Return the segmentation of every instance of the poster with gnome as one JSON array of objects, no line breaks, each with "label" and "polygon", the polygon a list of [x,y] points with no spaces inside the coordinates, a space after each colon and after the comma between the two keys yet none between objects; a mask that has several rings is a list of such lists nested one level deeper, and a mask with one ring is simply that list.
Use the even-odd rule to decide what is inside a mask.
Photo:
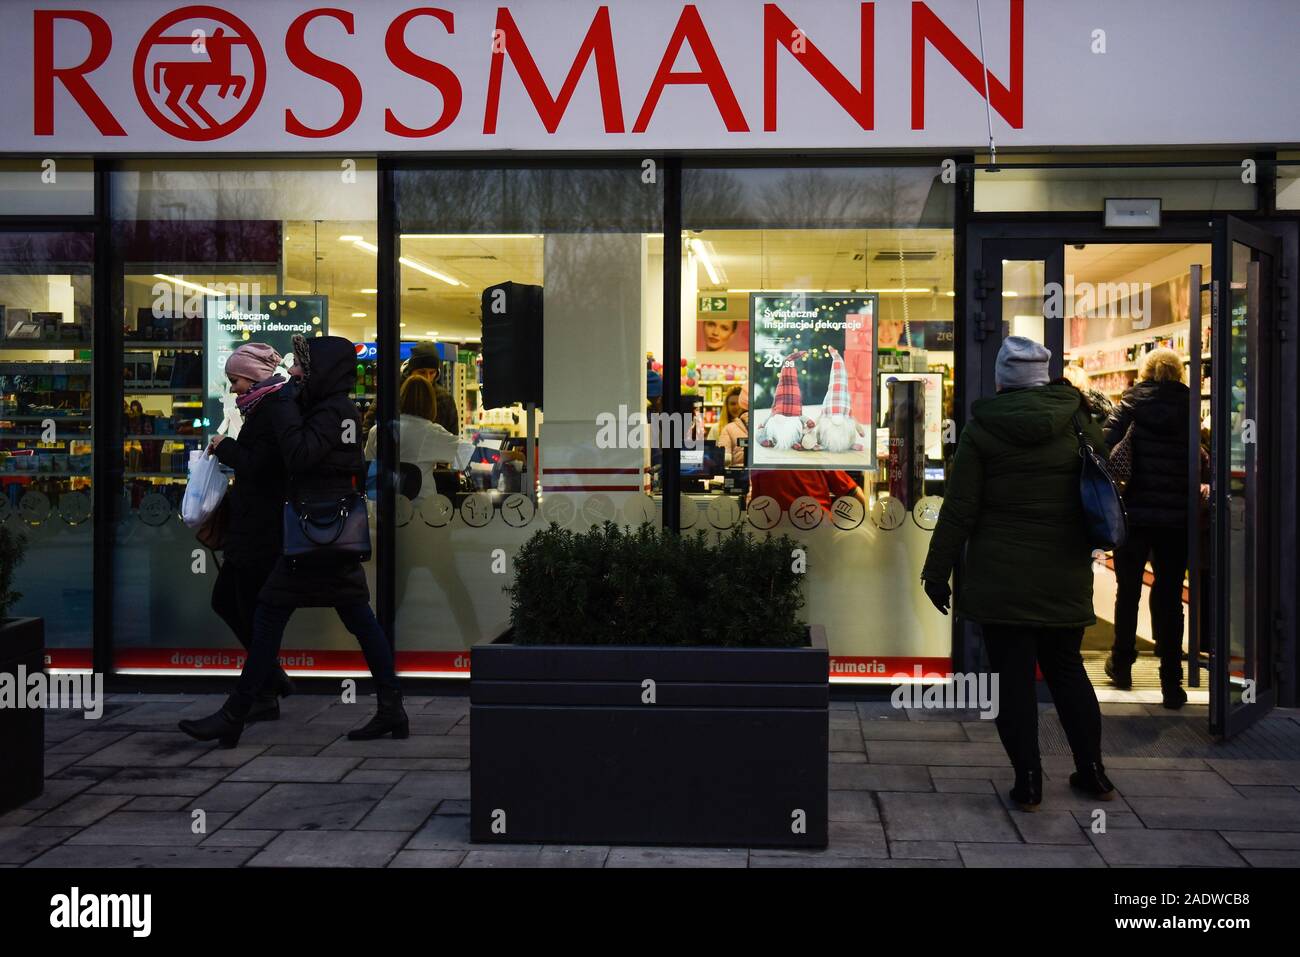
[{"label": "poster with gnome", "polygon": [[750,306],[752,344],[749,385],[752,422],[749,464],[751,468],[790,469],[807,468],[853,471],[874,471],[877,467],[874,451],[874,391],[876,363],[875,320],[878,305],[877,294],[837,293],[751,293]]}]

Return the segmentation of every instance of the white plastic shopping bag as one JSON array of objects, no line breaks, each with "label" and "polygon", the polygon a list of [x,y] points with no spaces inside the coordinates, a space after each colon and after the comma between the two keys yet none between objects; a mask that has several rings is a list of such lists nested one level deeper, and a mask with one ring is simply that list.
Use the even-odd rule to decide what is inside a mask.
[{"label": "white plastic shopping bag", "polygon": [[237,396],[228,392],[222,396],[224,418],[217,428],[217,433],[228,437],[237,439],[242,425],[243,417],[237,406]]},{"label": "white plastic shopping bag", "polygon": [[181,505],[182,520],[191,529],[198,528],[216,511],[227,491],[228,481],[220,466],[219,460],[202,450],[195,450],[190,453],[189,478]]}]

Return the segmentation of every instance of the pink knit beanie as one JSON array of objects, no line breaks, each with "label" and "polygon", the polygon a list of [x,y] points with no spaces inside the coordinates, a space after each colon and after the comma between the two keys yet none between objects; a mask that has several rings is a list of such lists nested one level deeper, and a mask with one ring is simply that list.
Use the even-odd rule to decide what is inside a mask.
[{"label": "pink knit beanie", "polygon": [[250,380],[255,383],[260,382],[274,375],[279,367],[282,357],[274,348],[264,343],[250,342],[242,345],[229,355],[225,367],[226,376],[239,376]]}]

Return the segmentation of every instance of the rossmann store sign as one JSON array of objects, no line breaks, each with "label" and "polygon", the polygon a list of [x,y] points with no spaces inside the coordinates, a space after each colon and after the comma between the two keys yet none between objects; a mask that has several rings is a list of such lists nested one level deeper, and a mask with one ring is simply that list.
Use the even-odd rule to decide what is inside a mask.
[{"label": "rossmann store sign", "polygon": [[127,0],[37,3],[3,0],[0,63],[7,92],[0,104],[0,150],[11,152],[361,151],[754,149],[981,147],[991,133],[1000,146],[1131,145],[1292,142],[1300,138],[1300,97],[1258,95],[1297,87],[1300,4],[1278,0],[1244,4],[1207,0],[983,0],[779,0],[702,0],[698,2],[549,0],[333,3],[272,0],[193,5]]}]

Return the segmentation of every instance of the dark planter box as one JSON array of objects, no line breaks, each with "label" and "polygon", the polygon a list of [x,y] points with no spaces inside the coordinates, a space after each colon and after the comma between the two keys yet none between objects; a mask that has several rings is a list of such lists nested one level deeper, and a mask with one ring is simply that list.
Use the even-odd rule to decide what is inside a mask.
[{"label": "dark planter box", "polygon": [[[828,655],[823,628],[811,627],[808,646],[796,648],[722,648],[599,646],[524,646],[512,644],[510,631],[471,651],[471,840],[481,842],[823,848],[827,843],[829,715],[828,710]],[[643,703],[645,679],[654,680],[656,703]],[[492,828],[504,813],[504,832]],[[794,827],[801,810],[803,830]]]},{"label": "dark planter box", "polygon": [[[44,775],[44,709],[24,707],[0,707],[0,812],[11,810],[37,797],[43,791]],[[41,673],[44,668],[44,642],[43,619],[37,618],[8,619],[0,624],[0,675],[11,676],[4,681],[16,683],[16,692],[26,700],[26,685],[17,685],[19,667],[24,665],[26,675]]]}]

